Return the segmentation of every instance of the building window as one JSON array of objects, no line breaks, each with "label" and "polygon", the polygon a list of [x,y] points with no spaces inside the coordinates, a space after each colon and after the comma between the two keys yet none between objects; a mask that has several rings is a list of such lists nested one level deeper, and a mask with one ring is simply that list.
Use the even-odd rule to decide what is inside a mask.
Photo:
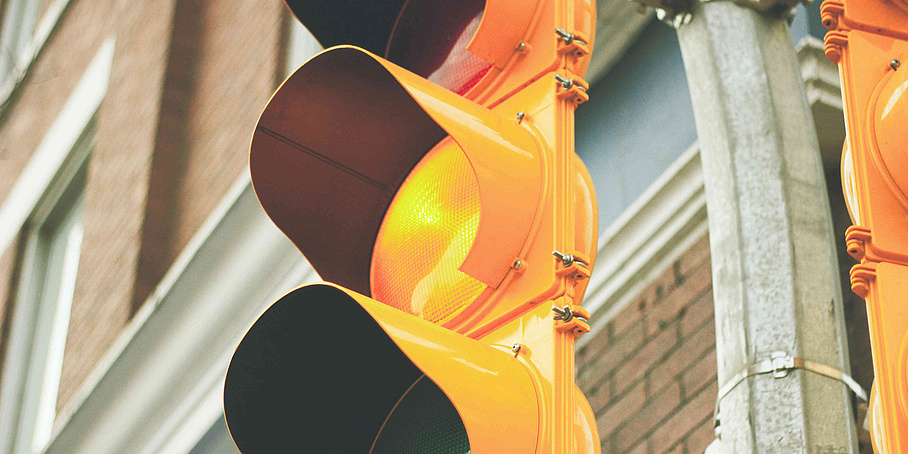
[{"label": "building window", "polygon": [[0,372],[0,454],[32,454],[43,449],[51,438],[57,414],[57,393],[59,389],[62,363],[79,262],[84,221],[84,198],[87,164],[95,139],[95,118],[106,95],[116,40],[110,36],[100,47],[71,94],[35,149],[0,208],[0,253],[11,252],[17,259],[17,281],[15,292],[10,299],[9,330],[2,342],[3,363]]},{"label": "building window", "polygon": [[2,17],[2,24],[0,24],[0,48],[2,52],[0,56],[0,83],[7,79],[16,68],[20,58],[26,51],[31,42],[35,29],[40,4],[40,0],[9,0],[5,2]]},{"label": "building window", "polygon": [[27,386],[35,386],[34,392],[27,394],[35,399],[35,424],[33,434],[32,452],[40,451],[49,440],[56,415],[57,393],[59,389],[64,349],[67,334],[84,230],[84,200],[85,165],[83,165],[47,217],[34,230],[29,241],[35,244],[31,247],[33,266],[32,294],[26,303],[36,306],[37,312],[35,336],[30,376],[36,378]]},{"label": "building window", "polygon": [[594,82],[590,89],[590,100],[579,107],[576,113],[576,151],[588,168],[598,195],[599,225],[601,235],[639,198],[690,148],[697,138],[692,105],[680,50],[675,31],[661,22],[654,20],[644,29],[635,43],[630,46],[625,54],[600,81]]},{"label": "building window", "polygon": [[64,352],[76,282],[84,228],[84,196],[88,156],[92,147],[93,129],[91,125],[79,140],[24,227],[25,241],[21,261],[21,280],[16,302],[14,321],[21,346],[17,353],[23,357],[12,359],[22,367],[20,404],[12,454],[41,452],[50,439],[57,412],[57,398],[60,382]]}]

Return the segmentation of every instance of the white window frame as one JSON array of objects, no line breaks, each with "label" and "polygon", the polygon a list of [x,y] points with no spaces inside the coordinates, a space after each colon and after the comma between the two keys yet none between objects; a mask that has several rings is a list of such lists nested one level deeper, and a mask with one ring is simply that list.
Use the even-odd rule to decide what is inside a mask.
[{"label": "white window frame", "polygon": [[[37,18],[39,0],[7,0],[4,9],[3,19],[0,25],[0,49],[9,49],[11,55],[5,60],[0,57],[0,105],[4,104],[12,94],[23,79],[55,29],[71,0],[52,0],[40,18]],[[31,24],[23,28],[21,20],[24,16]]]},{"label": "white window frame", "polygon": [[[40,452],[50,438],[56,414],[56,405],[62,370],[62,363],[82,242],[85,169],[92,145],[93,132],[88,128],[46,195],[37,208],[34,217],[28,222],[20,285],[15,304],[15,330],[31,338],[24,342],[28,347],[28,356],[16,360],[16,367],[21,366],[20,374],[24,374],[20,397],[19,419],[12,452],[27,454]],[[50,250],[62,235],[66,235],[63,254],[51,255]]]},{"label": "white window frame", "polygon": [[0,73],[5,77],[14,71],[20,56],[24,53],[34,33],[41,0],[7,0],[3,6],[3,20],[0,26]]},{"label": "white window frame", "polygon": [[[84,140],[100,104],[106,94],[114,48],[113,38],[105,41],[83,75],[72,94],[63,107],[0,207],[0,254],[6,253],[19,233],[30,226],[40,226],[52,213],[57,201],[66,194],[69,184],[82,168],[91,146]],[[36,369],[43,375],[43,367],[31,367],[48,359],[33,357],[36,342],[49,342],[46,326],[42,327],[38,321],[60,319],[65,315],[65,324],[68,328],[68,307],[61,309],[60,316],[38,317],[38,308],[28,304],[36,293],[36,262],[28,259],[35,256],[37,244],[37,232],[32,232],[27,240],[22,266],[20,285],[12,307],[11,327],[6,348],[3,369],[0,373],[0,454],[31,453],[36,419],[36,393],[42,394],[42,386],[34,386]]]}]

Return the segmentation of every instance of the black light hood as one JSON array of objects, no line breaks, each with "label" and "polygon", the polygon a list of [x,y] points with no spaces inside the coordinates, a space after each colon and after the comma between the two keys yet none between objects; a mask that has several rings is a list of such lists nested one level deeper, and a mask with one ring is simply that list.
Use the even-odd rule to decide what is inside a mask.
[{"label": "black light hood", "polygon": [[407,0],[286,0],[286,4],[296,17],[313,35],[324,48],[332,47],[337,45],[348,44],[363,48],[379,55],[384,55],[386,46],[398,16]]}]

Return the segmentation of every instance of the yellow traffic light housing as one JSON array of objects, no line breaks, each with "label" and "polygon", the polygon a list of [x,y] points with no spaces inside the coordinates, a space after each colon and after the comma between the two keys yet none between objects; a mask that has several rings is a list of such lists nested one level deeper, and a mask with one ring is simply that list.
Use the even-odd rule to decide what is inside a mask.
[{"label": "yellow traffic light housing", "polygon": [[853,291],[865,299],[867,304],[875,378],[871,411],[873,443],[878,453],[908,452],[908,306],[905,302],[908,297],[908,160],[904,151],[908,145],[908,102],[903,95],[908,84],[908,53],[908,3],[903,0],[826,0],[821,9],[823,23],[831,30],[826,36],[826,55],[839,65],[844,99],[847,137],[842,159],[842,180],[847,204],[854,225],[846,232],[846,244],[849,253],[861,262],[851,269],[851,284]]},{"label": "yellow traffic light housing", "polygon": [[[373,25],[388,28],[383,51],[406,68],[357,47],[343,44],[316,55],[285,81],[264,110],[253,136],[249,163],[254,187],[265,211],[329,283],[301,287],[278,301],[255,323],[238,348],[225,379],[225,413],[232,436],[243,453],[303,450],[350,453],[429,452],[432,442],[441,452],[504,453],[598,453],[599,442],[590,406],[574,384],[573,347],[576,337],[589,330],[589,315],[580,305],[594,261],[598,230],[595,197],[589,175],[573,149],[573,110],[586,96],[582,74],[587,65],[595,14],[592,1],[540,0],[519,6],[488,0],[480,10],[464,1],[464,11],[452,12],[450,3],[412,1],[390,6],[363,7],[364,17],[331,16],[332,2],[288,2],[291,8],[325,44],[352,43],[379,51],[373,32],[339,34],[337,24],[377,19]],[[434,39],[426,18],[453,17],[451,40]],[[441,60],[428,62],[437,47],[444,47]],[[381,21],[394,15],[391,26]]]},{"label": "yellow traffic light housing", "polygon": [[[539,398],[530,371],[508,350],[494,348],[424,321],[345,289],[327,284],[318,284],[297,289],[278,301],[257,321],[238,348],[231,365],[225,389],[225,403],[232,436],[242,452],[407,453],[536,452]],[[396,420],[409,420],[409,430],[389,428]],[[384,449],[396,434],[398,445],[398,449]],[[233,402],[242,401],[242,411],[231,412]],[[445,447],[433,451],[429,444]]]},{"label": "yellow traffic light housing", "polygon": [[[516,4],[508,0],[467,0],[455,2],[440,0],[396,0],[365,2],[354,0],[334,0],[326,3],[304,0],[286,0],[288,7],[325,48],[347,44],[362,48],[484,106],[493,106],[524,88],[531,82],[552,72],[566,69],[581,77],[586,71],[593,42],[596,22],[595,2],[591,0],[526,0]],[[553,35],[555,29],[562,31],[560,35]]]}]

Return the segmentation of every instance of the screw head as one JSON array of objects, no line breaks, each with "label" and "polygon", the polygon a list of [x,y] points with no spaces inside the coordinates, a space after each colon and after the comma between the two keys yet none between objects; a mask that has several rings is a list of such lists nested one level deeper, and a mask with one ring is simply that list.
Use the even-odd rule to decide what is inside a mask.
[{"label": "screw head", "polygon": [[519,343],[515,343],[514,345],[513,343],[512,349],[511,347],[512,352],[517,353],[521,349],[521,345]]},{"label": "screw head", "polygon": [[512,268],[516,270],[521,268],[522,266],[522,261],[518,259],[512,264]]},{"label": "screw head", "polygon": [[519,111],[518,113],[517,111],[516,118],[517,120],[521,120],[525,117],[525,113],[523,111]]},{"label": "screw head", "polygon": [[898,70],[898,69],[900,66],[900,61],[896,59],[892,59],[890,62],[890,67],[894,70]]},{"label": "screw head", "polygon": [[526,44],[525,42],[520,42],[522,43],[519,43],[516,49],[519,52],[521,52],[525,50],[527,45]]}]

